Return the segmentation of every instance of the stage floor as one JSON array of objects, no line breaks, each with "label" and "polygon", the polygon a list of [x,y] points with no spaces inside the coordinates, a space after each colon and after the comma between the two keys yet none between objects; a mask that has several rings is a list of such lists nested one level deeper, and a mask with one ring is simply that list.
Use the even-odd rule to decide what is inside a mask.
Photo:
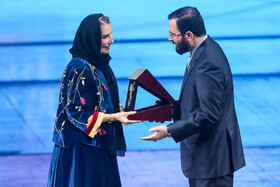
[{"label": "stage floor", "polygon": [[[163,187],[188,187],[188,181],[181,172],[179,150],[165,150],[163,151],[128,151],[126,157],[118,159],[121,178],[123,187],[129,187],[133,186],[138,187],[152,187],[156,186]],[[48,172],[50,162],[51,154],[29,154],[25,155],[4,155],[0,156],[0,186],[7,187],[45,187],[47,182]],[[247,165],[243,168],[235,173],[234,180],[234,186],[239,187],[246,187],[250,186],[255,187],[280,187],[280,150],[279,146],[274,148],[245,148],[245,152]]]}]

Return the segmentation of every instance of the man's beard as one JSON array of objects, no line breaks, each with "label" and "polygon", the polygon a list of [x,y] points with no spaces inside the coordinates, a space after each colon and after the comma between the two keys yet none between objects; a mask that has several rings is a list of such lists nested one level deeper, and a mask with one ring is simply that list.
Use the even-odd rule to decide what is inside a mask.
[{"label": "man's beard", "polygon": [[176,45],[176,52],[181,55],[187,52],[189,52],[190,48],[190,44],[182,37],[182,38]]}]

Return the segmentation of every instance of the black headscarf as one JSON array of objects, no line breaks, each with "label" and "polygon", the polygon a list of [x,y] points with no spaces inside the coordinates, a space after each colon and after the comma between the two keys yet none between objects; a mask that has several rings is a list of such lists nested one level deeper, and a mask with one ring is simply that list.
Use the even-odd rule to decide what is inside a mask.
[{"label": "black headscarf", "polygon": [[[97,68],[101,70],[108,84],[110,91],[112,99],[113,106],[114,108],[114,112],[120,112],[119,103],[119,98],[117,82],[113,72],[109,65],[111,58],[109,54],[101,54],[100,49],[101,51],[101,32],[99,18],[104,14],[93,14],[86,17],[81,23],[76,33],[73,44],[72,48],[69,50],[73,57],[79,57],[84,59]],[[111,154],[115,155],[117,150],[124,151],[126,150],[126,145],[123,134],[122,123],[116,121],[111,124],[115,126],[116,133],[115,144],[113,148],[110,152]]]}]

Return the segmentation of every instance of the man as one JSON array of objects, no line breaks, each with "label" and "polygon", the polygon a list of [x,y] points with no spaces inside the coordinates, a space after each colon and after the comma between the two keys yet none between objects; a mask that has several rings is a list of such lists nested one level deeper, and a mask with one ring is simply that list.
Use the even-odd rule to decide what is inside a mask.
[{"label": "man", "polygon": [[176,51],[181,55],[189,51],[191,55],[188,63],[182,85],[179,100],[173,105],[173,116],[174,122],[166,126],[162,125],[149,130],[156,133],[141,139],[157,141],[168,136],[173,138],[176,142],[180,142],[181,162],[182,170],[185,176],[189,179],[190,187],[233,186],[233,172],[245,166],[245,162],[241,139],[234,104],[233,85],[231,72],[227,58],[220,47],[206,32],[203,19],[197,9],[193,7],[184,7],[175,11],[168,16],[169,22],[169,41],[172,41],[176,46]]}]

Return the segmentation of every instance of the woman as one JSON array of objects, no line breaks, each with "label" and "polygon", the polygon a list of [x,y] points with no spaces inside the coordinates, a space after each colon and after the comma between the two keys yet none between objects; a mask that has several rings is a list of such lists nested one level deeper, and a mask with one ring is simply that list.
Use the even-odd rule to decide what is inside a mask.
[{"label": "woman", "polygon": [[65,69],[61,79],[60,92],[57,114],[53,135],[54,146],[48,180],[48,186],[60,186],[58,187],[73,186],[81,187],[90,186],[105,187],[114,186],[121,186],[116,156],[123,156],[126,149],[125,141],[123,136],[122,123],[127,124],[133,123],[141,121],[128,120],[127,116],[136,112],[124,112],[119,101],[117,82],[109,64],[111,58],[109,55],[110,49],[110,45],[114,43],[112,36],[112,30],[109,18],[100,14],[94,14],[86,17],[81,23],[78,29],[70,52],[73,57]]}]

